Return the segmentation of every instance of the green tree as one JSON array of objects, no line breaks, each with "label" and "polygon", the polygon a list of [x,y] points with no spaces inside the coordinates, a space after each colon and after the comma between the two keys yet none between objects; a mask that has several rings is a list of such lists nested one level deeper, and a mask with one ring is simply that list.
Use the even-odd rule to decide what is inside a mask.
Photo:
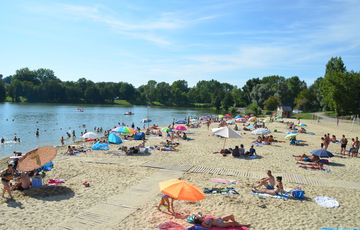
[{"label": "green tree", "polygon": [[352,85],[351,79],[347,73],[346,75],[346,69],[343,62],[342,63],[341,57],[337,58],[338,57],[330,59],[326,66],[326,71],[323,83],[321,87],[321,91],[323,96],[323,101],[326,106],[335,111],[337,115],[345,114],[349,112],[349,106],[352,100],[351,91],[351,83]]},{"label": "green tree", "polygon": [[224,112],[228,112],[229,107],[233,106],[234,105],[234,101],[232,96],[230,92],[226,92],[224,97],[222,101],[221,102],[221,106]]},{"label": "green tree", "polygon": [[278,106],[280,103],[280,98],[276,96],[270,96],[269,98],[265,100],[264,104],[264,108],[267,110],[272,111],[276,110]]},{"label": "green tree", "polygon": [[298,95],[295,99],[294,102],[296,104],[296,108],[301,110],[305,112],[311,112],[316,110],[316,102],[314,93],[309,89],[303,89]]},{"label": "green tree", "polygon": [[3,102],[5,100],[6,96],[6,91],[5,86],[3,82],[2,78],[0,78],[0,102]]},{"label": "green tree", "polygon": [[250,104],[250,105],[246,107],[246,113],[249,114],[253,114],[257,115],[261,113],[261,109],[257,104],[254,103]]}]

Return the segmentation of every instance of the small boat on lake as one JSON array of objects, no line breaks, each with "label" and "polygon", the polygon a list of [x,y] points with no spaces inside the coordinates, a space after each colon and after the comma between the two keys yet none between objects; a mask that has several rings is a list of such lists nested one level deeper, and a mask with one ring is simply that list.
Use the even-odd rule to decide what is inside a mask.
[{"label": "small boat on lake", "polygon": [[130,111],[127,112],[123,114],[126,115],[133,115],[135,114]]}]

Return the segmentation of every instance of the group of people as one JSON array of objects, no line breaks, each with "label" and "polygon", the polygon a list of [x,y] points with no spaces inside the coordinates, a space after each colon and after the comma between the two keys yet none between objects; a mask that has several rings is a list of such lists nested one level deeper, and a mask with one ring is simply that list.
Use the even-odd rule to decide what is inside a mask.
[{"label": "group of people", "polygon": [[301,155],[293,155],[297,161],[296,164],[298,164],[298,166],[302,168],[306,168],[322,170],[324,169],[323,164],[321,162],[319,157],[314,155],[309,156],[305,154]]},{"label": "group of people", "polygon": [[233,157],[238,158],[244,156],[242,157],[247,157],[251,156],[256,155],[256,151],[253,145],[250,147],[249,151],[245,151],[244,145],[242,144],[241,144],[239,149],[239,146],[235,146],[235,147],[233,150],[232,148],[226,149],[222,149],[220,152],[223,156],[227,156],[227,154],[232,154]]},{"label": "group of people", "polygon": [[[3,199],[5,197],[5,193],[8,192],[10,198],[13,199],[12,192],[12,191],[17,190],[23,191],[29,189],[31,186],[31,182],[30,177],[34,175],[33,174],[32,172],[21,172],[19,175],[16,171],[16,169],[17,163],[11,162],[10,164],[9,162],[7,169],[4,170],[0,172],[1,181],[3,186],[3,190],[2,195]],[[13,186],[10,182],[15,178],[16,176],[15,183]]]},{"label": "group of people", "polygon": [[[233,215],[229,215],[217,218],[210,216],[205,216],[200,213],[198,213],[192,222],[196,225],[201,226],[205,228],[220,227],[220,228],[235,227],[249,227],[252,225],[248,224],[241,224],[236,221],[234,216]],[[159,204],[157,208],[160,212],[161,210],[162,205],[163,206],[167,207],[168,213],[177,217],[177,213],[174,210],[174,200],[177,200],[176,199],[168,195],[163,193]],[[181,217],[185,219],[189,217],[189,215],[186,215]]]},{"label": "group of people", "polygon": [[[257,183],[257,184],[252,186],[252,191],[256,193],[263,193],[273,195],[278,195],[282,196],[286,194],[285,193],[282,182],[282,177],[280,176],[276,177],[276,181],[270,170],[267,171],[267,176],[263,178],[260,179]],[[260,189],[263,186],[266,188]],[[276,187],[275,185],[276,183]]]},{"label": "group of people", "polygon": [[[20,143],[21,142],[20,138],[15,135],[13,139],[14,142],[19,142]],[[3,136],[0,140],[1,145],[2,144],[5,144],[5,139]]]},{"label": "group of people", "polygon": [[252,142],[255,143],[265,143],[269,145],[272,145],[270,144],[274,141],[274,137],[271,135],[267,136],[265,135],[261,135],[263,136],[258,136],[256,140]]},{"label": "group of people", "polygon": [[349,150],[349,154],[346,154],[346,150],[348,143],[348,139],[344,136],[346,135],[342,135],[342,138],[339,140],[337,140],[335,135],[332,135],[331,138],[329,132],[322,137],[321,138],[321,148],[327,150],[331,142],[332,143],[340,143],[340,154],[347,155],[354,157],[357,157],[358,155],[359,147],[360,141],[359,143],[359,138],[357,137],[351,139],[351,146]]}]

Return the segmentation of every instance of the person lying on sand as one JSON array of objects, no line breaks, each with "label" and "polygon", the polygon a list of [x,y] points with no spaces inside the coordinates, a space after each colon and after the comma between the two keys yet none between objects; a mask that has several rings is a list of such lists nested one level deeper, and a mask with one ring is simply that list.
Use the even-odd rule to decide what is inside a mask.
[{"label": "person lying on sand", "polygon": [[278,176],[277,178],[276,176],[276,181],[277,183],[276,188],[270,189],[263,189],[259,190],[254,188],[255,189],[252,189],[253,192],[258,193],[263,193],[273,195],[278,195],[283,196],[284,193],[285,195],[284,189],[283,191],[282,177]]},{"label": "person lying on sand", "polygon": [[337,143],[339,141],[337,140],[335,135],[332,135],[332,138],[329,140],[333,143]]},{"label": "person lying on sand", "polygon": [[305,128],[302,127],[299,131],[299,133],[306,133],[306,132]]},{"label": "person lying on sand", "polygon": [[317,156],[311,155],[310,157],[305,154],[301,155],[294,155],[292,156],[296,158],[296,160],[300,161],[311,162],[315,162],[319,161],[319,157]]},{"label": "person lying on sand", "polygon": [[223,228],[232,227],[249,227],[252,225],[248,224],[241,224],[235,221],[235,219],[233,215],[229,215],[214,219],[212,218],[205,218],[201,216],[198,215],[195,219],[193,224],[200,225],[206,228],[217,227]]},{"label": "person lying on sand", "polygon": [[298,162],[296,163],[300,165],[298,166],[302,168],[306,168],[315,169],[324,170],[323,164],[318,161],[319,162],[308,164],[306,164],[302,162]]},{"label": "person lying on sand", "polygon": [[275,179],[270,170],[268,170],[267,173],[267,177],[265,177],[259,180],[257,185],[251,186],[255,189],[257,189],[261,187],[261,186],[265,186],[268,189],[274,189],[275,183]]}]

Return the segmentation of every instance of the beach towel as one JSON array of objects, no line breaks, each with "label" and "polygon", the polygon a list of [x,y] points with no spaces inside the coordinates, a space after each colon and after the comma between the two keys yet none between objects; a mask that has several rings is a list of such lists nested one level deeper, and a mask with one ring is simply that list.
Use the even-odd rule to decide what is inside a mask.
[{"label": "beach towel", "polygon": [[207,228],[205,228],[199,225],[196,225],[192,226],[186,229],[187,230],[210,230]]},{"label": "beach towel", "polygon": [[291,198],[290,194],[288,193],[284,193],[286,194],[282,196],[278,195],[273,195],[262,193],[258,193],[252,192],[253,195],[256,195],[265,197],[269,197],[281,199],[287,199]]},{"label": "beach towel", "polygon": [[193,132],[186,132],[186,134],[196,134]]},{"label": "beach towel", "polygon": [[221,179],[217,178],[212,178],[211,181],[216,183],[229,184],[234,184],[234,185],[238,184],[238,181],[236,180],[223,179],[219,178]]},{"label": "beach towel", "polygon": [[170,222],[166,222],[159,225],[158,226],[159,229],[162,230],[185,230],[187,229],[183,226],[175,222],[171,221]]},{"label": "beach towel", "polygon": [[248,159],[256,159],[257,157],[257,155],[252,155],[254,156],[249,156]]},{"label": "beach towel", "polygon": [[268,145],[268,143],[255,143],[255,147],[256,146]]},{"label": "beach towel", "polygon": [[[229,227],[225,228],[219,227],[211,227],[210,230],[248,230],[248,228],[244,227]],[[206,216],[205,219],[217,219],[216,217],[210,216]]]},{"label": "beach towel", "polygon": [[203,192],[209,194],[239,194],[234,188],[230,187],[226,187],[224,188],[204,188]]},{"label": "beach towel", "polygon": [[330,198],[325,196],[319,196],[314,198],[318,205],[322,207],[326,207],[331,208],[339,207],[339,203],[335,200],[337,199]]},{"label": "beach towel", "polygon": [[65,179],[52,179],[48,181],[47,186],[56,186],[56,185],[61,183],[65,183]]},{"label": "beach towel", "polygon": [[312,135],[316,135],[316,134],[312,132],[308,132],[305,134]]},{"label": "beach towel", "polygon": [[321,230],[360,230],[359,228],[355,229],[341,228],[321,228]]},{"label": "beach towel", "polygon": [[286,134],[294,134],[299,132],[297,131],[289,131],[291,132],[286,132]]}]

